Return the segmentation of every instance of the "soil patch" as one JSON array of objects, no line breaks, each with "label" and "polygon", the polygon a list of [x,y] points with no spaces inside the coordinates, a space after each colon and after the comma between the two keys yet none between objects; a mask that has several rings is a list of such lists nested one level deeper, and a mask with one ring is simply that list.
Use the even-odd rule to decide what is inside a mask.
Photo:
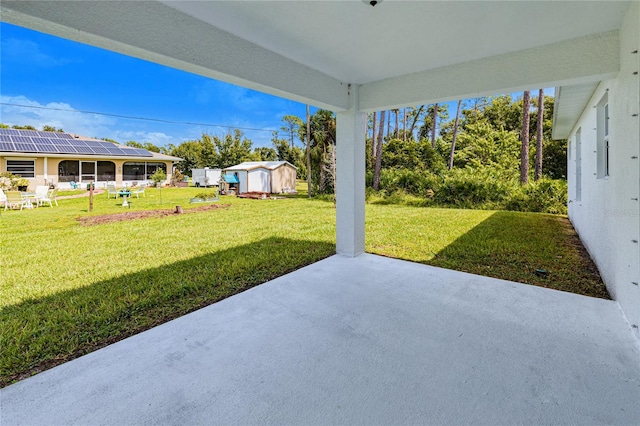
[{"label": "soil patch", "polygon": [[[130,220],[159,217],[172,216],[178,215],[175,210],[167,209],[161,209],[159,210],[152,210],[134,211],[119,213],[94,216],[85,216],[76,218],[83,226],[91,226],[100,224],[125,221]],[[230,208],[230,204],[211,204],[209,205],[201,206],[184,210],[183,214],[187,214],[213,210]]]}]

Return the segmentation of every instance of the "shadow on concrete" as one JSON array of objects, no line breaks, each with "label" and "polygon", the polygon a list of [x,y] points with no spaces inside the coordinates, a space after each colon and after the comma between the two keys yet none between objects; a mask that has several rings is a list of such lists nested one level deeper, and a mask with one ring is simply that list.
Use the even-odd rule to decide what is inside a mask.
[{"label": "shadow on concrete", "polygon": [[0,387],[80,356],[243,291],[334,254],[336,246],[327,242],[272,237],[236,247],[93,283],[83,287],[28,301],[0,309],[0,324],[3,331],[0,377]]}]

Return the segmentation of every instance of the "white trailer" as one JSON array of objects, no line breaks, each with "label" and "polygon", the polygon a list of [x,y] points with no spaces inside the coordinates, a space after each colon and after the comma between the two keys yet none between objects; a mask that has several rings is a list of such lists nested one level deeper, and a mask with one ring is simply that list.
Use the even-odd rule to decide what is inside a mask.
[{"label": "white trailer", "polygon": [[195,186],[199,187],[218,186],[220,181],[221,175],[221,169],[214,169],[205,168],[201,169],[192,169],[192,179]]}]

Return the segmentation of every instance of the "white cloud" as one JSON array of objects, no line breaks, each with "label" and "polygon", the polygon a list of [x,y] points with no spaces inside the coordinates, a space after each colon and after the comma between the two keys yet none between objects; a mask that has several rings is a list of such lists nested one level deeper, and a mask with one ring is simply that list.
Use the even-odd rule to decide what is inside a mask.
[{"label": "white cloud", "polygon": [[171,143],[176,144],[176,138],[165,133],[161,132],[133,131],[116,131],[112,139],[125,143],[132,140],[141,143],[149,142],[157,146],[165,146]]},{"label": "white cloud", "polygon": [[18,62],[29,64],[31,66],[37,66],[46,68],[60,66],[75,62],[71,59],[54,57],[42,51],[39,45],[33,41],[13,38],[2,39],[1,47],[3,56],[8,59]]},{"label": "white cloud", "polygon": [[[52,102],[45,104],[29,99],[24,96],[12,96],[0,95],[0,121],[10,126],[17,125],[30,125],[40,129],[45,125],[61,128],[66,131],[90,137],[104,137],[112,133],[110,128],[117,123],[115,119],[95,114],[81,113],[74,109],[70,104],[63,102]],[[13,105],[25,105],[25,107]]]}]

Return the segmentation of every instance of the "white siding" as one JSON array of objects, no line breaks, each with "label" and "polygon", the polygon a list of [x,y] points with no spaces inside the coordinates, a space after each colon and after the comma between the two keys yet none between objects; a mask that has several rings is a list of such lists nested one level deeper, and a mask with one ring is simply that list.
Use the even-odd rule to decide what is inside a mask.
[{"label": "white siding", "polygon": [[248,171],[248,192],[264,192],[271,193],[270,175],[270,171],[262,168],[259,168]]},{"label": "white siding", "polygon": [[[640,15],[638,3],[634,3],[626,15],[620,34],[620,48],[621,72],[616,79],[601,82],[571,133],[570,140],[570,159],[568,163],[568,175],[570,191],[569,216],[583,242],[599,269],[602,277],[613,298],[618,302],[631,324],[640,325],[640,261],[639,243],[640,239],[640,164],[640,130],[638,114],[640,107],[640,91],[638,74],[632,74],[640,68],[640,54],[631,52],[637,51],[640,38],[638,23]],[[598,105],[606,98],[609,106],[609,176],[598,177],[598,133],[602,131],[598,125]],[[578,140],[581,146],[581,153],[577,153]],[[581,171],[581,176],[577,178],[576,173]],[[634,331],[638,337],[638,327]]]}]

